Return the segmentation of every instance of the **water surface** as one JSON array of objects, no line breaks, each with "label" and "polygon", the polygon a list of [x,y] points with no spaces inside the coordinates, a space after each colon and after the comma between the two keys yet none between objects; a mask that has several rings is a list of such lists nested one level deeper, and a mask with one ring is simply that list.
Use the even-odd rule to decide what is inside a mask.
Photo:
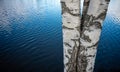
[{"label": "water surface", "polygon": [[63,56],[62,37],[62,33],[61,12],[61,8],[59,0],[0,0],[0,66],[1,67],[0,70],[5,70],[2,72],[14,72],[12,71],[19,72],[63,72]]},{"label": "water surface", "polygon": [[120,72],[120,7],[119,9],[120,5],[119,7],[120,3],[120,0],[111,0],[108,11],[106,18],[103,24],[103,28],[101,36],[98,47],[97,58],[96,56],[95,71],[93,72]]},{"label": "water surface", "polygon": [[[62,30],[61,23],[62,25],[61,14],[61,8],[59,0],[0,0],[0,66],[1,66],[0,70],[3,70],[9,72],[14,72],[12,71],[19,72],[63,72],[63,57],[62,36]],[[120,21],[120,7],[119,9],[120,1],[118,0],[111,0],[106,18],[103,25],[103,28],[98,48],[97,56],[95,66],[95,72],[120,72]]]}]

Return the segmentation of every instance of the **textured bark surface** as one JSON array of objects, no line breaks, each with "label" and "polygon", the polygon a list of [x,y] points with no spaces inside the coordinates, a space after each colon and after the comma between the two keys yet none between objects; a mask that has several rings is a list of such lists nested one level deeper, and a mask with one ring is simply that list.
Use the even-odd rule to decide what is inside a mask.
[{"label": "textured bark surface", "polygon": [[82,15],[81,20],[81,27],[80,28],[82,32],[83,26],[83,22],[84,24],[85,17],[87,14],[88,9],[90,0],[84,0],[83,5]]},{"label": "textured bark surface", "polygon": [[63,45],[64,49],[64,72],[76,72],[76,66],[77,68],[76,64],[77,60],[76,62],[77,57],[77,53],[80,43],[79,44],[80,38],[80,0],[61,0],[62,12],[62,19],[63,25],[62,23],[63,29],[63,39],[64,47]]},{"label": "textured bark surface", "polygon": [[[88,4],[84,6],[83,11],[83,16],[81,24],[82,23],[81,27],[82,25],[81,29],[82,31],[81,30],[80,43],[80,48],[78,57],[77,68],[77,72],[93,72],[94,67],[94,63],[96,55],[97,47],[101,31],[102,27],[102,23],[105,18],[108,7],[109,1],[111,0],[90,0],[90,2],[88,3],[84,3],[84,4]],[[87,1],[89,0],[85,0]],[[89,7],[88,5],[89,4]]]},{"label": "textured bark surface", "polygon": [[102,23],[105,18],[108,7],[110,0],[84,0],[83,10],[82,17],[80,17],[80,0],[61,0],[62,12],[63,31],[64,54],[64,72],[93,72],[94,67],[94,63],[96,55],[97,49],[96,50],[98,43],[102,27]]}]

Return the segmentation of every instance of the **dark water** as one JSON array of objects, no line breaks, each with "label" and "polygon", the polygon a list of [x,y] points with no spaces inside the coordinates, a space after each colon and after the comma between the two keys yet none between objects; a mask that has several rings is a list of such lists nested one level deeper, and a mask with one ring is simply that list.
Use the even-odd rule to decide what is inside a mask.
[{"label": "dark water", "polygon": [[[63,53],[62,40],[61,15],[60,0],[0,0],[0,72],[63,72]],[[111,0],[108,13],[106,18],[104,22],[103,28],[100,41],[99,43],[97,55],[94,72],[120,72],[120,21],[120,7],[119,9],[120,1],[118,0]]]},{"label": "dark water", "polygon": [[61,24],[62,26],[61,19],[61,9],[59,0],[0,0],[0,69],[1,71],[0,72],[63,72],[63,56],[62,37],[62,29]]},{"label": "dark water", "polygon": [[93,72],[120,72],[120,5],[119,7],[120,3],[120,0],[111,0],[109,7],[108,13],[106,19],[105,19],[102,32],[101,37],[98,48],[97,56],[95,66],[95,71]]}]

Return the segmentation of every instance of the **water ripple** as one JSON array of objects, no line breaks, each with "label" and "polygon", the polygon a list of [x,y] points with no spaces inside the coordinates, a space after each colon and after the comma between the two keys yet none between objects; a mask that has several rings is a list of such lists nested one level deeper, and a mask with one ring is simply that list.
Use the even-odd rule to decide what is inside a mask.
[{"label": "water ripple", "polygon": [[4,0],[0,0],[0,59],[2,63],[0,66],[2,66],[2,68],[6,70],[6,64],[8,70],[14,72],[12,71],[18,72],[20,71],[23,72],[63,72],[63,59],[62,40],[62,34],[61,11],[60,4],[59,0],[33,0],[27,1],[29,0],[10,0],[12,1]]}]

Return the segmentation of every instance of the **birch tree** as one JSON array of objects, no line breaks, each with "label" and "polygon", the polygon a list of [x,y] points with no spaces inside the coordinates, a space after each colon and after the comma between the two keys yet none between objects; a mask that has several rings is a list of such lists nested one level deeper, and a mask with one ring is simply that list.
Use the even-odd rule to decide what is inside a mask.
[{"label": "birch tree", "polygon": [[[84,17],[82,22],[80,41],[80,48],[78,57],[77,68],[78,69],[77,72],[93,72],[95,59],[96,55],[97,49],[96,50],[98,43],[102,27],[102,22],[104,21],[107,11],[109,2],[111,1],[109,0],[89,0],[91,1],[87,4],[90,4],[86,6],[85,11],[84,10],[82,11],[87,13],[85,15],[83,12],[84,16],[82,17]],[[84,3],[84,5],[86,4],[88,3]],[[88,6],[90,7],[87,7]],[[87,12],[86,11],[87,9]]]},{"label": "birch tree", "polygon": [[105,18],[108,7],[110,0],[85,0],[84,3],[82,17],[80,17],[80,0],[61,0],[62,9],[62,13],[63,31],[63,39],[64,45],[63,43],[64,51],[64,63],[65,67],[64,68],[64,72],[93,72],[94,67],[94,63],[96,55],[97,49],[96,50],[98,43],[102,27],[102,23]]},{"label": "birch tree", "polygon": [[79,45],[80,37],[80,0],[61,0],[62,10],[62,18],[63,26],[62,24],[63,28],[63,41],[64,45],[63,43],[64,51],[64,72],[76,72],[76,62],[78,49],[80,44]]}]

